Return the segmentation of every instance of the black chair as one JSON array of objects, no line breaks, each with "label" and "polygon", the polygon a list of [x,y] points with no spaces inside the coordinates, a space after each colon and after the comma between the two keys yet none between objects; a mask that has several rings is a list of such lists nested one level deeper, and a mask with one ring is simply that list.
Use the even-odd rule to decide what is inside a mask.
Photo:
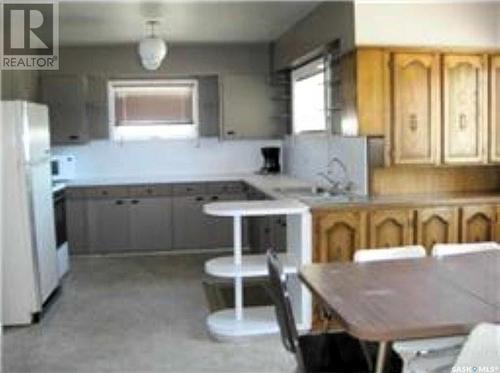
[{"label": "black chair", "polygon": [[299,335],[295,323],[286,281],[280,261],[273,251],[269,250],[266,255],[270,281],[270,291],[274,304],[283,344],[286,349],[295,355],[299,371],[305,373],[313,372],[334,373],[364,373],[372,371],[372,360],[369,353],[365,350],[360,341],[343,332]]}]

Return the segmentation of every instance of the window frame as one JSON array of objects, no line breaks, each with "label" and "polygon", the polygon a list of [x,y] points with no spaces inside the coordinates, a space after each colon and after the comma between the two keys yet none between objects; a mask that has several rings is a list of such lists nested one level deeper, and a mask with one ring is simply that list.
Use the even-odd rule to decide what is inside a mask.
[{"label": "window frame", "polygon": [[[292,70],[291,75],[291,136],[297,136],[311,134],[322,134],[330,132],[329,107],[330,96],[328,80],[329,80],[329,67],[325,56],[320,56],[310,60],[302,65],[297,67]],[[296,130],[294,109],[295,105],[295,98],[296,82],[305,79],[313,77],[319,74],[323,74],[324,83],[323,84],[323,101],[324,109],[323,113],[325,124],[324,129],[317,129],[305,130],[297,132]],[[318,70],[317,68],[320,64],[323,65],[322,70]]]},{"label": "window frame", "polygon": [[[198,138],[200,134],[199,127],[200,123],[199,112],[199,80],[194,78],[190,79],[164,78],[162,79],[112,79],[107,82],[108,110],[108,123],[111,139],[117,141],[144,141],[153,139],[172,140],[186,140]],[[117,89],[121,86],[132,87],[136,86],[141,87],[169,86],[191,85],[194,89],[192,100],[192,123],[166,124],[162,125],[155,121],[151,121],[151,125],[143,124],[135,126],[134,125],[118,126],[116,123],[115,98]],[[119,134],[119,127],[126,128],[131,132],[137,131],[139,134]],[[192,129],[191,133],[184,135],[179,133],[175,134],[175,130],[188,129]]]}]

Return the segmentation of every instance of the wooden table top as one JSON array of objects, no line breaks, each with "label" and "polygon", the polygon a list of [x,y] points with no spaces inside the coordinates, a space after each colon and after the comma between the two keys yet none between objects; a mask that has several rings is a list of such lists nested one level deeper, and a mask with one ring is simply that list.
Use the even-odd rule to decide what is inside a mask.
[{"label": "wooden table top", "polygon": [[500,322],[500,251],[495,251],[438,258],[431,258],[365,263],[345,263],[311,264],[302,268],[299,275],[303,282],[330,308],[338,315],[347,332],[360,339],[372,341],[388,341],[449,335],[466,334],[479,322]]}]

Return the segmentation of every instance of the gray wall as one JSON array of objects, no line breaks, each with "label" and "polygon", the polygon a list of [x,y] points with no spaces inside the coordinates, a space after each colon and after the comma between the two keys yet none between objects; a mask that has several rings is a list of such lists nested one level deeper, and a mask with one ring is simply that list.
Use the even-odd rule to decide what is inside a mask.
[{"label": "gray wall", "polygon": [[283,69],[291,65],[295,61],[325,45],[337,39],[341,39],[341,47],[342,51],[348,51],[354,47],[354,7],[353,2],[342,1],[344,2],[327,2],[319,5],[307,16],[282,35],[274,44],[273,61],[273,66],[275,70]]},{"label": "gray wall", "polygon": [[[217,75],[223,81],[225,76],[229,74],[268,74],[270,67],[270,48],[268,44],[260,43],[258,44],[180,44],[169,45],[168,55],[158,70],[154,71],[147,71],[142,67],[137,51],[137,44],[131,44],[104,46],[64,47],[60,49],[60,68],[58,73],[67,74],[75,74],[100,77],[100,79],[89,84],[103,84],[107,79],[120,78],[146,78],[207,76],[200,80],[200,135],[205,136],[219,136],[219,94],[217,81],[212,78]],[[101,112],[97,120],[91,120],[89,124],[92,139],[106,139],[109,135],[105,111]],[[55,74],[48,71],[41,74]],[[102,102],[103,106],[105,108],[107,102]]]},{"label": "gray wall", "polygon": [[39,101],[39,85],[38,83],[39,75],[38,71],[24,70],[5,70],[1,72],[1,100],[11,100],[20,99],[32,101]]},{"label": "gray wall", "polygon": [[137,76],[144,77],[152,76],[204,74],[251,73],[268,73],[270,63],[269,48],[268,44],[210,45],[170,45],[168,54],[162,65],[157,71],[149,72],[142,67],[137,53],[137,44],[126,45],[87,47],[64,47],[60,49],[60,73],[90,73],[105,74],[112,77]]}]

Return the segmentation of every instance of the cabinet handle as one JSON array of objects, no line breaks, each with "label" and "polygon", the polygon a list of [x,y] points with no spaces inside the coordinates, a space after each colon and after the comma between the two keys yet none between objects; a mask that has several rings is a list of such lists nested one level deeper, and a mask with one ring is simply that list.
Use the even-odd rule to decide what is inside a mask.
[{"label": "cabinet handle", "polygon": [[205,199],[203,197],[199,196],[197,198],[196,196],[196,201],[202,201]]},{"label": "cabinet handle", "polygon": [[137,200],[135,200],[135,199],[130,202],[135,205],[139,203],[141,201]]},{"label": "cabinet handle", "polygon": [[212,196],[211,199],[212,201],[216,201],[219,200],[219,196]]},{"label": "cabinet handle", "polygon": [[78,140],[79,138],[79,136],[77,135],[70,135],[69,138],[71,140]]},{"label": "cabinet handle", "polygon": [[459,117],[459,129],[462,131],[466,129],[467,127],[467,118],[466,114],[462,113]]},{"label": "cabinet handle", "polygon": [[228,135],[232,135],[230,136],[235,135],[235,131],[233,130],[228,131],[225,133]]},{"label": "cabinet handle", "polygon": [[416,131],[418,127],[418,123],[417,116],[416,114],[411,114],[409,119],[410,125],[410,130],[414,132],[415,131]]},{"label": "cabinet handle", "polygon": [[122,200],[116,200],[115,203],[117,205],[123,205],[124,203],[124,201]]}]

